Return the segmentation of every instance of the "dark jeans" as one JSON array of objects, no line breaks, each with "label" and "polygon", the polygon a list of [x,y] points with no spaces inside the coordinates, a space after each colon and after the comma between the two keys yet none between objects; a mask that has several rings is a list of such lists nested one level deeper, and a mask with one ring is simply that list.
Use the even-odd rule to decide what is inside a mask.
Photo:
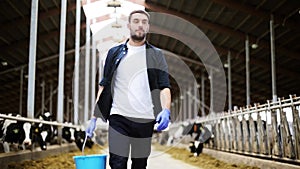
[{"label": "dark jeans", "polygon": [[131,156],[132,164],[131,169],[146,169],[148,156],[150,155],[151,149],[151,141],[153,130],[155,120],[144,119],[140,119],[128,118],[118,115],[111,115],[109,118],[109,149],[110,155],[109,164],[112,169],[127,169],[127,164],[130,148],[131,150]]}]

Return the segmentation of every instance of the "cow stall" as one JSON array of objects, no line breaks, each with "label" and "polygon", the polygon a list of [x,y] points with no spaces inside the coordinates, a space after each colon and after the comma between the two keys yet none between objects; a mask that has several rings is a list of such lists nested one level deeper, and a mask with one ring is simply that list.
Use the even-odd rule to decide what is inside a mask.
[{"label": "cow stall", "polygon": [[[300,97],[293,96],[291,95],[289,99],[280,98],[275,102],[268,101],[264,104],[257,104],[250,106],[240,108],[236,108],[232,111],[219,113],[202,118],[174,123],[170,126],[168,133],[170,146],[185,146],[188,150],[188,145],[192,142],[201,141],[201,138],[196,138],[195,133],[189,134],[182,131],[187,130],[194,130],[195,124],[200,124],[211,132],[211,137],[205,140],[208,141],[203,144],[204,148],[249,156],[276,160],[291,163],[299,164],[300,160],[300,116],[299,112],[300,106]],[[204,131],[204,127],[200,131]]]},{"label": "cow stall", "polygon": [[[66,122],[64,123],[60,123],[53,121],[49,112],[46,112],[38,118],[34,119],[23,117],[17,114],[0,114],[0,130],[1,128],[0,137],[0,148],[1,152],[7,153],[11,151],[16,152],[16,151],[37,149],[38,148],[42,150],[47,150],[47,146],[52,145],[59,145],[63,143],[71,143],[75,142],[78,148],[81,149],[83,144],[83,141],[85,137],[85,125],[74,125],[71,123]],[[92,146],[94,141],[100,144],[105,144],[106,136],[107,126],[102,124],[97,124],[98,130],[94,131],[102,134],[95,134],[93,138],[88,138],[87,145]],[[62,130],[61,136],[58,135],[58,129],[61,128]]]}]

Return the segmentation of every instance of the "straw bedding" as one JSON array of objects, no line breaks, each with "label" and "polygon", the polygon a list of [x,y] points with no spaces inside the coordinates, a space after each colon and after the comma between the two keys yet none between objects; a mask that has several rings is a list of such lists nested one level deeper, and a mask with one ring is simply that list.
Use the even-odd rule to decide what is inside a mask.
[{"label": "straw bedding", "polygon": [[[74,156],[82,155],[82,153],[79,149],[77,150],[72,152],[60,154],[37,160],[23,161],[25,162],[17,163],[10,163],[8,166],[9,169],[75,169],[75,163],[73,159],[73,155]],[[84,155],[95,154],[101,154],[102,149],[104,148],[98,145],[94,145],[92,149],[86,148],[84,152],[86,154]]]},{"label": "straw bedding", "polygon": [[[245,166],[243,165],[231,164],[223,162],[203,153],[198,157],[194,157],[187,149],[181,148],[177,148],[173,147],[171,148],[155,145],[154,149],[163,151],[172,155],[172,157],[183,161],[192,165],[197,166],[202,169],[220,169],[218,168],[227,169],[258,169],[257,167]],[[75,164],[72,156],[82,155],[82,151],[77,150],[76,151],[53,156],[45,158],[39,160],[29,161],[25,161],[21,163],[13,163],[9,164],[8,168],[11,169],[75,169]],[[91,149],[85,149],[85,155],[92,154],[100,154],[104,148],[100,146],[96,145]]]},{"label": "straw bedding", "polygon": [[159,150],[164,151],[172,156],[173,158],[181,160],[192,165],[197,166],[202,169],[221,169],[219,168],[226,169],[260,169],[256,167],[255,167],[237,164],[232,163],[228,163],[221,161],[206,154],[201,153],[198,157],[194,157],[186,148],[168,147],[161,146],[157,145],[155,145],[155,148]]}]

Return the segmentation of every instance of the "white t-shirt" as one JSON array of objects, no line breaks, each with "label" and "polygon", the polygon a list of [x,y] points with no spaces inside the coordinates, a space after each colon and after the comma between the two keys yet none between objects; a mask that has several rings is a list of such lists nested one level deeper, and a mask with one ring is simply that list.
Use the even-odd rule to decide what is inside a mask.
[{"label": "white t-shirt", "polygon": [[146,52],[145,45],[141,46],[131,46],[127,43],[128,50],[127,54],[121,61],[115,73],[115,79],[113,85],[113,102],[111,112],[111,114],[117,114],[128,117],[150,119],[154,119],[153,108],[150,89],[148,79],[146,61]]}]

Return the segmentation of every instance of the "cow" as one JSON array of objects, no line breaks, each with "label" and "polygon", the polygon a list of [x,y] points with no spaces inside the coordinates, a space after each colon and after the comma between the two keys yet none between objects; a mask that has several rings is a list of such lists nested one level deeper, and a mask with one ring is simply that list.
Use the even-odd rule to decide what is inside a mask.
[{"label": "cow", "polygon": [[[47,150],[47,145],[51,143],[54,137],[55,133],[54,128],[52,125],[41,123],[37,123],[32,125],[32,129],[31,131],[35,141],[36,142],[39,144],[41,149],[43,150]],[[52,117],[51,113],[47,112],[39,116],[40,121],[41,120],[48,121],[52,121]]]},{"label": "cow", "polygon": [[32,123],[26,122],[23,124],[23,128],[25,133],[25,138],[23,142],[24,145],[28,147],[28,146],[32,146],[32,148],[35,148],[35,144],[37,144],[40,146],[41,150],[47,150],[47,143],[48,143],[50,139],[49,136],[52,131],[48,131],[52,129],[41,123]]},{"label": "cow", "polygon": [[200,123],[194,123],[193,126],[187,134],[193,135],[193,133],[195,133],[197,134],[193,141],[190,142],[189,147],[191,154],[192,152],[194,156],[198,156],[202,153],[203,147],[204,144],[209,142],[212,137],[212,133],[211,132],[207,127],[208,126],[204,126]]},{"label": "cow", "polygon": [[[62,130],[62,138],[68,142],[69,143],[71,143],[75,141],[75,129],[70,127],[63,127]],[[64,122],[66,123],[64,124],[72,124],[70,123]]]},{"label": "cow", "polygon": [[[13,144],[18,143],[18,148],[21,149],[31,148],[32,150],[35,146],[35,144],[38,144],[42,150],[46,150],[47,148],[47,142],[51,141],[52,126],[45,124],[47,125],[40,123],[33,123],[7,119],[3,120],[0,120],[0,127],[2,130],[0,137],[2,141],[4,150],[4,152],[9,152],[10,148],[9,144]],[[46,113],[39,117],[44,120],[44,119],[49,120],[49,113]],[[16,115],[16,117],[20,117],[20,115]],[[12,114],[7,115],[12,117]]]},{"label": "cow", "polygon": [[[25,126],[27,126],[25,122],[7,119],[2,119],[0,123],[1,129],[1,133],[0,135],[1,141],[3,144],[3,148],[4,152],[10,152],[10,144],[18,144],[18,149],[22,149],[23,150],[26,148],[24,143],[25,137],[24,125]],[[20,115],[16,115],[16,117],[20,117]],[[10,116],[12,116],[12,114],[7,115]]]},{"label": "cow", "polygon": [[[86,138],[86,134],[85,131],[77,128],[74,133],[75,138],[75,142],[78,148],[82,151],[85,138]],[[92,138],[87,137],[87,138],[86,142],[85,147],[92,148],[94,144],[94,140],[93,142]]]},{"label": "cow", "polygon": [[36,138],[31,136],[33,136],[33,131],[32,133],[33,128],[31,123],[27,122],[24,122],[23,127],[25,135],[25,140],[24,138],[23,144],[26,146],[31,146],[35,139]]},{"label": "cow", "polygon": [[189,147],[191,154],[192,152],[195,157],[200,155],[202,153],[203,147],[203,142],[201,145],[200,141],[194,140],[196,141],[190,141]]},{"label": "cow", "polygon": [[41,119],[47,121],[52,121],[53,119],[53,117],[51,113],[50,112],[46,112],[42,114],[38,117]]},{"label": "cow", "polygon": [[35,144],[38,144],[40,146],[41,150],[47,150],[47,143],[46,139],[48,135],[48,132],[46,128],[45,130],[45,126],[41,123],[34,123],[31,125],[30,136],[30,140],[31,138],[33,145],[34,143],[33,147],[35,147]]}]

